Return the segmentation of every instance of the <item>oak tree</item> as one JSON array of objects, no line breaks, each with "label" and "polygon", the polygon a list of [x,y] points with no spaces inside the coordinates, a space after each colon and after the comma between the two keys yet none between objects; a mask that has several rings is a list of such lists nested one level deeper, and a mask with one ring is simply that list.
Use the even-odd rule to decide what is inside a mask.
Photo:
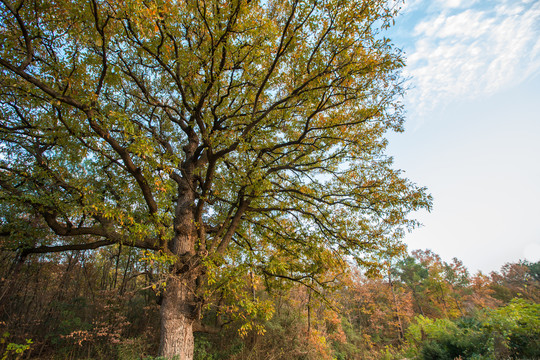
[{"label": "oak tree", "polygon": [[411,210],[430,206],[430,196],[391,167],[391,159],[384,154],[386,130],[401,130],[403,117],[398,99],[402,92],[399,70],[404,64],[399,51],[379,31],[390,24],[397,8],[394,2],[374,0],[0,0],[0,218],[1,248],[19,251],[22,257],[37,253],[92,249],[119,243],[147,250],[170,265],[162,294],[160,355],[185,359],[193,358],[193,333],[209,295],[249,272],[262,279],[285,279],[313,285],[321,276],[354,260],[365,267],[377,266],[377,258],[401,251],[400,236],[416,223],[406,217]]}]

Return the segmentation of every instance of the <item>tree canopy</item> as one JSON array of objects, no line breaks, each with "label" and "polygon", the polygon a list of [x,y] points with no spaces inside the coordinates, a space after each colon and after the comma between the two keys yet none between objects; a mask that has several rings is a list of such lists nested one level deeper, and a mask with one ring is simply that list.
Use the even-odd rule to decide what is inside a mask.
[{"label": "tree canopy", "polygon": [[[401,130],[403,118],[399,101],[402,91],[399,69],[404,65],[401,53],[378,32],[392,21],[397,5],[380,0],[205,1],[141,0],[24,0],[16,2],[2,0],[0,26],[0,219],[2,248],[27,254],[94,248],[118,243],[157,252],[171,265],[162,306],[162,332],[167,333],[175,312],[182,312],[188,334],[211,287],[223,287],[231,270],[248,270],[263,278],[323,282],[322,275],[353,260],[366,267],[377,267],[377,259],[403,250],[399,240],[404,230],[417,224],[406,215],[416,209],[429,207],[431,200],[423,188],[417,187],[391,167],[392,160],[384,154],[386,130]],[[162,355],[184,354],[179,342],[162,334]]]}]

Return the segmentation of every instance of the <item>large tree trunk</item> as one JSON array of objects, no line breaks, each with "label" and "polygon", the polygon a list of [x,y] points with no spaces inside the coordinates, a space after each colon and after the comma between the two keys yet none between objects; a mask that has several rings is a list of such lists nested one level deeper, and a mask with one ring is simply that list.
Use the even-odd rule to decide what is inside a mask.
[{"label": "large tree trunk", "polygon": [[168,359],[189,360],[193,360],[194,342],[193,332],[194,312],[193,306],[190,301],[193,297],[192,290],[176,276],[171,276],[168,280],[161,307],[161,337],[159,355]]},{"label": "large tree trunk", "polygon": [[179,258],[173,267],[167,280],[160,311],[161,319],[161,334],[159,354],[167,359],[193,360],[194,344],[193,325],[199,314],[198,298],[196,294],[196,284],[197,270],[193,261],[195,253],[195,243],[197,236],[193,211],[194,195],[187,185],[179,188],[180,197],[177,205],[174,223],[175,235],[168,245],[169,250]]}]

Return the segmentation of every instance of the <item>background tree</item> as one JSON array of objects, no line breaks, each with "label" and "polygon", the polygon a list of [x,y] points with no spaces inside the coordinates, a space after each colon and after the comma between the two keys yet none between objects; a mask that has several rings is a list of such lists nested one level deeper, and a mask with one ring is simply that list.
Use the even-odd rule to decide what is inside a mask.
[{"label": "background tree", "polygon": [[[284,279],[323,287],[329,272],[337,272],[352,258],[363,266],[376,266],[378,258],[402,251],[399,241],[404,229],[416,225],[405,216],[413,210],[430,205],[430,197],[391,168],[391,160],[384,155],[386,130],[401,130],[399,71],[403,63],[399,52],[377,32],[390,23],[396,11],[394,3],[380,0],[331,1],[298,0],[284,1],[61,0],[2,1],[0,25],[0,192],[2,249],[18,250],[21,260],[32,254],[91,249],[118,244],[153,251],[168,270],[162,291],[160,355],[190,360],[193,355],[193,330],[201,315],[201,308],[219,292],[240,297],[243,287],[235,284],[249,271],[261,280]],[[248,308],[258,307],[256,300]]]},{"label": "background tree", "polygon": [[425,315],[424,307],[426,307],[425,290],[426,289],[425,282],[429,275],[428,269],[418,262],[416,258],[412,256],[407,256],[398,262],[395,267],[394,272],[404,286],[408,288],[412,294],[415,311],[421,315]]},{"label": "background tree", "polygon": [[538,270],[540,262],[532,263],[525,261],[520,261],[516,263],[507,263],[502,267],[500,272],[491,272],[491,283],[490,287],[493,291],[493,297],[506,303],[516,297],[528,299],[538,303],[540,300],[540,280],[538,276]]}]

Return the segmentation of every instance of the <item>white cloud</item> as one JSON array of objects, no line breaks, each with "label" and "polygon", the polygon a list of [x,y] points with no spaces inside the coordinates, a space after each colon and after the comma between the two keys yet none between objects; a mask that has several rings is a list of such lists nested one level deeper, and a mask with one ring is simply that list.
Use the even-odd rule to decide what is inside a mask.
[{"label": "white cloud", "polygon": [[460,0],[445,1],[446,10],[417,24],[413,31],[414,39],[414,47],[408,58],[408,66],[405,71],[406,75],[411,77],[413,88],[408,95],[413,111],[421,114],[457,99],[472,98],[493,93],[521,82],[540,71],[540,2],[525,0],[496,0],[495,5],[491,0],[487,6],[464,9],[455,9],[467,3]]},{"label": "white cloud", "polygon": [[451,9],[454,8],[460,8],[465,6],[469,6],[475,2],[476,1],[468,0],[470,1],[464,0],[437,0],[436,2],[439,7]]},{"label": "white cloud", "polygon": [[415,10],[422,4],[423,0],[408,0],[410,1],[406,1],[402,4],[401,9],[404,12],[414,11]]}]

